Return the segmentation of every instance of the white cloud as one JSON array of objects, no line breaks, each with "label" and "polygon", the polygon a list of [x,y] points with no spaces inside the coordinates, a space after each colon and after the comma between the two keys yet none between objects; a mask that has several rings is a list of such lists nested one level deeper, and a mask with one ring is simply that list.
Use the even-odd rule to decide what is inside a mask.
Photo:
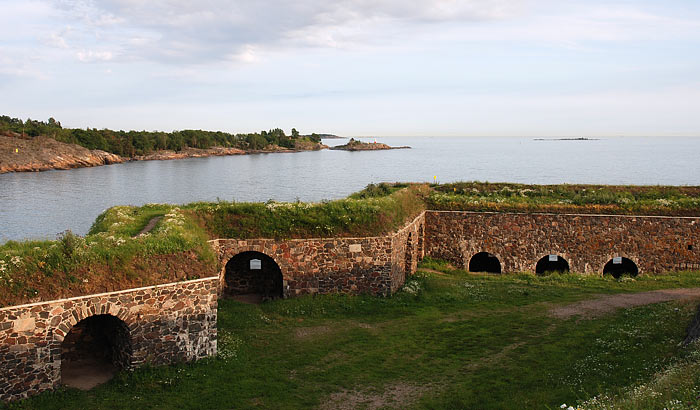
[{"label": "white cloud", "polygon": [[80,61],[85,62],[105,61],[109,61],[114,58],[114,54],[109,51],[82,50],[76,52],[76,56]]}]

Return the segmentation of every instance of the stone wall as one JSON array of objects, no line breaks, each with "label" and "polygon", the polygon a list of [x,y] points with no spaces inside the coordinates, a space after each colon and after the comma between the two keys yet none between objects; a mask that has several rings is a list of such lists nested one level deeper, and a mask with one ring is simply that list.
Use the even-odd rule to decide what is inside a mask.
[{"label": "stone wall", "polygon": [[413,234],[411,257],[409,272],[414,272],[420,253],[418,249],[418,232],[424,221],[423,213],[399,231],[382,237],[294,239],[289,240],[261,239],[238,240],[234,239],[218,239],[211,242],[218,254],[221,265],[220,283],[223,290],[226,284],[226,264],[235,256],[243,252],[259,252],[273,259],[281,269],[283,280],[283,296],[288,297],[302,294],[347,292],[352,293],[368,293],[387,296],[400,287],[405,280],[406,264],[406,243],[409,234]]},{"label": "stone wall", "polygon": [[567,260],[571,271],[580,273],[601,274],[605,264],[616,256],[630,258],[637,266],[640,273],[647,273],[700,268],[700,217],[620,216],[600,215],[528,214],[504,213],[483,213],[452,211],[427,211],[425,217],[426,235],[426,255],[448,260],[460,268],[467,269],[470,258],[476,253],[484,251],[495,255],[501,263],[503,272],[534,271],[538,259],[554,253]]},{"label": "stone wall", "polygon": [[[217,287],[218,277],[183,282],[40,303],[9,307],[0,310],[0,400],[7,401],[25,397],[58,386],[61,380],[62,342],[70,332],[72,338],[71,329],[83,319],[99,315],[111,315],[123,323],[129,334],[130,356],[127,360],[120,358],[126,368],[134,368],[146,363],[155,365],[194,360],[216,354]],[[69,345],[66,349],[68,354],[74,354]]]},{"label": "stone wall", "polygon": [[406,278],[416,271],[418,263],[423,257],[423,242],[422,238],[424,230],[424,214],[422,214],[396,233],[392,235],[392,286],[391,293],[395,292],[399,287],[405,283]]}]

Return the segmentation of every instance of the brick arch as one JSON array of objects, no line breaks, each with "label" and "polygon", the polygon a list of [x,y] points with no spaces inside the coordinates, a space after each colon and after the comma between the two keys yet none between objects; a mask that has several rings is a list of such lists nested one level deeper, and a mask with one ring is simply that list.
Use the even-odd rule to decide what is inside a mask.
[{"label": "brick arch", "polygon": [[568,272],[573,273],[574,266],[574,262],[568,252],[551,252],[553,253],[548,253],[544,255],[536,255],[535,260],[530,262],[531,272],[536,273],[538,263],[550,255],[556,255],[560,258],[563,259],[566,264]]},{"label": "brick arch", "polygon": [[226,291],[227,285],[227,281],[226,277],[227,273],[227,266],[233,259],[242,254],[249,252],[259,253],[269,259],[276,264],[281,274],[281,283],[278,283],[275,279],[275,287],[280,286],[282,292],[281,296],[286,298],[287,288],[286,284],[290,277],[284,274],[290,270],[283,267],[288,264],[279,263],[283,261],[287,262],[282,258],[276,257],[276,253],[271,251],[278,246],[265,246],[265,244],[252,244],[254,245],[241,246],[229,249],[222,254],[223,258],[221,262],[222,267],[219,276],[219,293],[223,295]]},{"label": "brick arch", "polygon": [[53,328],[53,339],[55,342],[62,343],[65,337],[77,323],[89,317],[103,314],[107,314],[115,317],[123,322],[132,330],[133,322],[129,315],[129,310],[111,303],[107,303],[102,305],[79,306],[75,306],[65,312],[69,313],[66,318]]},{"label": "brick arch", "polygon": [[[504,263],[500,255],[496,253],[483,250],[479,250],[470,256],[466,266],[466,270],[470,272],[472,271],[471,268],[472,262],[477,255],[484,255],[482,254],[490,255],[496,258],[498,263],[498,267],[497,272],[493,272],[489,271],[487,272],[494,273],[499,273],[499,274],[504,272]],[[484,272],[482,271],[474,271],[477,272]]]},{"label": "brick arch", "polygon": [[609,262],[615,257],[621,257],[629,260],[634,263],[637,269],[637,276],[642,274],[643,272],[642,268],[640,264],[640,259],[635,255],[623,253],[608,253],[603,259],[600,264],[595,267],[596,273],[601,276],[604,276],[604,269],[605,265]]},{"label": "brick arch", "polygon": [[276,247],[276,245],[265,243],[259,244],[249,244],[241,246],[226,246],[220,254],[220,258],[219,260],[221,268],[219,274],[219,282],[220,290],[224,288],[225,283],[226,265],[231,259],[240,254],[246,252],[259,252],[271,258],[281,270],[283,280],[287,281],[292,279],[289,273],[291,269],[288,261],[272,250],[272,246]]}]

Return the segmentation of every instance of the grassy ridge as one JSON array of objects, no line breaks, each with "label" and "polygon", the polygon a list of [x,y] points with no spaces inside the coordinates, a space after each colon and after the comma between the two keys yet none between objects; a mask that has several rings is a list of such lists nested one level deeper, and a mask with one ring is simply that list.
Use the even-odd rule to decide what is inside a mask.
[{"label": "grassy ridge", "polygon": [[428,209],[445,210],[453,210],[531,212],[586,213],[619,214],[694,216],[700,215],[700,187],[672,186],[616,186],[594,185],[533,185],[506,183],[460,182],[433,186],[434,193],[426,199]]},{"label": "grassy ridge", "polygon": [[[594,319],[556,319],[548,316],[548,308],[605,293],[631,292],[663,288],[700,286],[699,273],[683,273],[623,280],[572,275],[541,277],[527,274],[509,275],[477,275],[449,269],[437,260],[424,265],[443,271],[442,275],[424,272],[415,275],[398,294],[388,298],[344,295],[311,296],[252,305],[221,299],[219,306],[219,356],[194,363],[143,369],[121,373],[116,379],[89,392],[60,389],[8,407],[18,409],[99,408],[129,409],[156,408],[264,408],[303,409],[321,405],[334,409],[353,402],[358,408],[373,402],[393,408],[469,408],[492,409],[557,408],[564,403],[574,405],[601,394],[613,401],[637,384],[697,356],[696,347],[685,348],[678,345],[695,310],[695,303],[673,302],[637,307]],[[685,392],[697,389],[696,377],[656,398],[659,408],[676,399],[691,400]]]},{"label": "grassy ridge", "polygon": [[348,237],[377,236],[397,229],[424,209],[423,197],[427,192],[425,186],[413,186],[406,189],[386,186],[377,190],[369,188],[346,199],[316,203],[280,203],[271,201],[266,203],[242,203],[228,202],[192,204],[186,207],[200,220],[212,237],[225,238],[298,238],[343,236]]}]

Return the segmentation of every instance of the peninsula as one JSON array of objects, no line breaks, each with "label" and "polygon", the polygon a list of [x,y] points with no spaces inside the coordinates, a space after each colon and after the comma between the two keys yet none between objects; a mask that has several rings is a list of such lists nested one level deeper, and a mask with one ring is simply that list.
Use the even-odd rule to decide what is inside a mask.
[{"label": "peninsula", "polygon": [[151,131],[117,131],[106,129],[63,128],[59,122],[52,118],[45,122],[29,119],[25,121],[7,116],[0,116],[0,173],[79,168],[143,160],[162,160],[261,153],[310,151],[328,148],[321,141],[321,134],[302,135],[294,128],[289,136],[281,129],[277,128],[257,133],[235,134],[218,131],[186,130],[169,132]]}]

